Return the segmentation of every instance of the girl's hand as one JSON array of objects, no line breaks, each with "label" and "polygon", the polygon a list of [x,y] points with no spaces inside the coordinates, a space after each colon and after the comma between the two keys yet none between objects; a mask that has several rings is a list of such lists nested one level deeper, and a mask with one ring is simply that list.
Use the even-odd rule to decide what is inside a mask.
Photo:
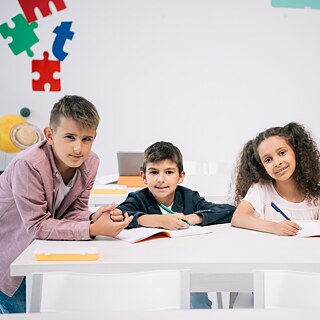
[{"label": "girl's hand", "polygon": [[275,234],[283,236],[291,236],[296,235],[301,228],[299,225],[294,222],[290,220],[283,220],[283,221],[275,223]]}]

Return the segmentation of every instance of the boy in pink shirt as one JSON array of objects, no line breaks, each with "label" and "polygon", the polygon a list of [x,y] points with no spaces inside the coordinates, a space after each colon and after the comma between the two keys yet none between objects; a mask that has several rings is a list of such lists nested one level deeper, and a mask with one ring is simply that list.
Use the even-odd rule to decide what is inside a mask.
[{"label": "boy in pink shirt", "polygon": [[112,205],[102,207],[93,213],[88,210],[88,203],[90,192],[96,176],[99,163],[99,157],[91,151],[92,146],[100,119],[97,111],[93,104],[80,96],[65,96],[55,104],[51,112],[49,126],[44,129],[45,140],[19,153],[0,176],[0,270],[0,313],[10,313],[25,312],[26,304],[25,281],[23,277],[10,277],[10,265],[34,239],[67,240],[90,240],[93,236],[101,235],[114,237],[130,223],[133,218],[118,216]]}]

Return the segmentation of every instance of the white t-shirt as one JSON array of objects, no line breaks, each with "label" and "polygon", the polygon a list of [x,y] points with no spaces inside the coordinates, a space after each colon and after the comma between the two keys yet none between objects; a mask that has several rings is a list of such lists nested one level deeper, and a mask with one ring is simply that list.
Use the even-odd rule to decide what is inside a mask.
[{"label": "white t-shirt", "polygon": [[294,203],[286,200],[279,195],[274,188],[273,184],[270,182],[265,184],[257,183],[251,186],[243,200],[247,201],[255,208],[254,216],[262,219],[271,220],[282,220],[284,219],[281,214],[274,210],[271,205],[271,201],[273,201],[290,219],[295,220],[320,220],[320,211],[319,200],[317,205],[312,204],[314,203],[309,203],[305,200],[299,203]]},{"label": "white t-shirt", "polygon": [[[160,206],[159,205],[160,210],[163,215],[170,213],[165,210]],[[171,208],[173,204],[172,204],[167,208],[171,209]]]},{"label": "white t-shirt", "polygon": [[57,208],[59,208],[60,205],[65,197],[73,186],[75,182],[77,175],[77,169],[74,175],[67,185],[65,185],[63,180],[61,176],[60,175],[61,183],[59,189],[57,190],[57,194],[55,203],[54,212],[55,212]]}]

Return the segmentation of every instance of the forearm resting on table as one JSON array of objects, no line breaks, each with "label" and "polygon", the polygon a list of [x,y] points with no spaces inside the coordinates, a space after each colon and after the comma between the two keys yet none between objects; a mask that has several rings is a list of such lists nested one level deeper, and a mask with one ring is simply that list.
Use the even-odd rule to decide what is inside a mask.
[{"label": "forearm resting on table", "polygon": [[141,226],[148,227],[163,227],[162,220],[163,215],[155,214],[150,215],[148,214],[144,214],[140,216],[139,216],[137,220],[139,225]]},{"label": "forearm resting on table", "polygon": [[255,217],[250,214],[234,214],[231,223],[232,226],[242,228],[254,230],[264,232],[271,233],[275,233],[276,222],[265,220],[260,219]]},{"label": "forearm resting on table", "polygon": [[185,215],[185,219],[190,223],[193,225],[197,225],[202,224],[203,220],[203,217],[202,216],[195,213],[191,214]]}]

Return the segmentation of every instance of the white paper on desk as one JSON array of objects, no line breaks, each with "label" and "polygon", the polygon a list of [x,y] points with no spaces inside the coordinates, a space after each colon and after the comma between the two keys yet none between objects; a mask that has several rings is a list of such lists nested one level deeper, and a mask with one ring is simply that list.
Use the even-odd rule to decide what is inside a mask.
[{"label": "white paper on desk", "polygon": [[170,230],[159,228],[150,228],[142,227],[125,230],[121,231],[116,238],[127,242],[134,243],[148,238],[152,236],[157,234],[172,238],[179,237],[197,235],[211,233],[212,231],[204,227],[196,226],[190,226],[189,228],[176,230]]},{"label": "white paper on desk", "polygon": [[119,174],[111,174],[107,175],[99,177],[96,178],[96,182],[100,183],[101,184],[108,184],[115,183],[117,182],[119,178]]},{"label": "white paper on desk", "polygon": [[298,221],[294,221],[303,229],[299,231],[298,234],[293,237],[320,237],[320,221],[318,220],[305,220],[301,221],[297,220]]}]

